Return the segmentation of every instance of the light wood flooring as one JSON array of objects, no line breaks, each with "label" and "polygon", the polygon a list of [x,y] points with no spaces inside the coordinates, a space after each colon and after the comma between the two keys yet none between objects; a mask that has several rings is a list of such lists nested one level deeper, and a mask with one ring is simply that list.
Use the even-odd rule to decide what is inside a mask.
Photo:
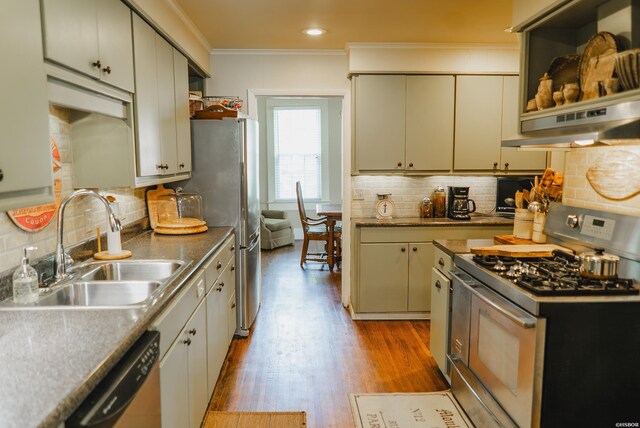
[{"label": "light wood flooring", "polygon": [[320,428],[330,427],[345,428],[353,426],[348,393],[401,392],[427,392],[448,389],[447,385],[429,351],[429,321],[353,321],[340,301],[341,271],[330,272],[326,265],[309,262],[304,270],[299,267],[300,241],[294,245],[262,253],[262,269],[263,289],[262,304],[249,338],[234,338],[210,403],[209,410],[232,411],[307,411],[308,426]]}]

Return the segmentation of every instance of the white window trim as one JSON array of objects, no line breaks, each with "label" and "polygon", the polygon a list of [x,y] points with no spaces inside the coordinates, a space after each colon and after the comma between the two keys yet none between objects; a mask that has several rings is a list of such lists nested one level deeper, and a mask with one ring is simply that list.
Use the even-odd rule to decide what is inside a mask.
[{"label": "white window trim", "polygon": [[318,203],[329,200],[329,189],[330,185],[329,180],[329,145],[328,136],[329,132],[328,121],[329,110],[328,105],[328,100],[325,98],[266,98],[266,111],[267,127],[266,131],[267,139],[267,162],[268,190],[268,203],[270,207],[274,204],[288,204],[297,201],[294,199],[276,199],[275,190],[275,183],[274,140],[273,131],[274,127],[273,118],[273,113],[274,107],[294,107],[298,106],[311,107],[320,107],[321,117],[321,198],[309,198],[305,197],[305,203],[310,202]]}]

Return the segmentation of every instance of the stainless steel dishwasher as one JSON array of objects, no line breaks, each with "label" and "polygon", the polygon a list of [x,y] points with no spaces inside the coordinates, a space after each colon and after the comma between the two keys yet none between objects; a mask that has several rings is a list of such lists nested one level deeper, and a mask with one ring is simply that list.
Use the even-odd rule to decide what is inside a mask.
[{"label": "stainless steel dishwasher", "polygon": [[147,331],[141,337],[81,404],[78,408],[65,422],[65,427],[125,427],[148,428],[161,426],[161,409],[159,367],[158,363],[159,353],[160,333],[156,331]]}]

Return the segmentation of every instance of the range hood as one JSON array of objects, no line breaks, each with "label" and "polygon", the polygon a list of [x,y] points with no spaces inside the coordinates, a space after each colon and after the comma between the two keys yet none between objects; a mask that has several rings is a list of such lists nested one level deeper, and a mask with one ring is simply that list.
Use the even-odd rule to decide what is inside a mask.
[{"label": "range hood", "polygon": [[552,115],[536,116],[529,118],[521,117],[521,136],[501,141],[503,147],[537,148],[541,149],[568,148],[602,145],[627,145],[640,144],[640,101],[628,101],[608,105],[568,111]]}]

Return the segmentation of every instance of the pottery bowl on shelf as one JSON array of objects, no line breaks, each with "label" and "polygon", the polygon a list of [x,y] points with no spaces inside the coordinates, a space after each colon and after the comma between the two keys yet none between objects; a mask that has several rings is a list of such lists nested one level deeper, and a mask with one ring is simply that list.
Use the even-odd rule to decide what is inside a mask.
[{"label": "pottery bowl on shelf", "polygon": [[640,55],[640,49],[633,49],[621,52],[615,55],[615,70],[623,90],[630,90],[640,88],[640,80],[639,73],[640,69],[638,56]]}]

